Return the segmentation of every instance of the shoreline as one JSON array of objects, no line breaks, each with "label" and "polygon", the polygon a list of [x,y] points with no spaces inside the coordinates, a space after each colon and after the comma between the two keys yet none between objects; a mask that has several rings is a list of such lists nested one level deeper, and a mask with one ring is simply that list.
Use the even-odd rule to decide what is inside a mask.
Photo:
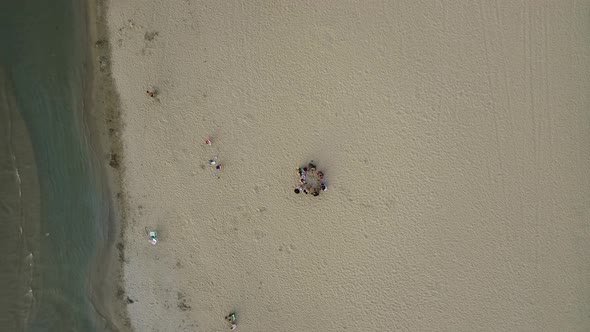
[{"label": "shoreline", "polygon": [[96,134],[91,140],[96,152],[94,156],[100,165],[102,177],[107,183],[103,194],[107,196],[111,208],[108,213],[108,230],[107,239],[90,265],[89,280],[91,287],[91,302],[97,312],[102,318],[106,328],[114,332],[132,331],[127,312],[123,277],[125,216],[125,202],[123,193],[121,161],[122,155],[122,143],[120,139],[121,126],[119,96],[111,76],[111,68],[110,64],[111,52],[110,42],[105,14],[108,10],[109,1],[89,0],[84,4],[87,17],[88,61],[90,79],[86,99],[91,110],[84,118],[90,132]]}]

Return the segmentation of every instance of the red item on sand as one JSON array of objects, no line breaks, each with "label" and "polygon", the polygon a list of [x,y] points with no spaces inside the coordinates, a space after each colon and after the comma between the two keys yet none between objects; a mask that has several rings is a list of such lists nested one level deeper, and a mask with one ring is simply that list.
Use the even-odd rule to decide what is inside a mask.
[{"label": "red item on sand", "polygon": [[210,139],[206,139],[205,142],[206,145],[211,145],[212,143]]}]

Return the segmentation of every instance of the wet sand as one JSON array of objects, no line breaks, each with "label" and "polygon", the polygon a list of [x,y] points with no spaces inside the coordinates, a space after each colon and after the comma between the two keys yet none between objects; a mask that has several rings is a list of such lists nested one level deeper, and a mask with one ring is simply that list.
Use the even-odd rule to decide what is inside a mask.
[{"label": "wet sand", "polygon": [[[590,243],[590,112],[590,56],[588,2],[464,2],[452,5],[432,2],[286,2],[152,1],[111,1],[108,14],[113,76],[121,98],[125,210],[124,281],[131,323],[136,331],[222,331],[230,329],[222,317],[235,310],[240,331],[390,331],[394,330],[583,331],[590,325],[589,311]],[[313,159],[324,172],[330,189],[318,197],[294,194],[296,167]],[[145,234],[145,228],[158,229],[160,241],[152,247]],[[225,169],[216,173],[206,162],[216,155]],[[156,87],[158,98],[148,98],[145,91]]]},{"label": "wet sand", "polygon": [[92,134],[90,138],[98,173],[97,185],[102,191],[104,201],[108,203],[104,208],[109,210],[105,212],[104,228],[108,230],[102,237],[94,259],[87,274],[92,304],[99,317],[98,330],[123,332],[133,330],[127,312],[127,298],[124,286],[123,273],[124,253],[123,234],[125,229],[126,207],[125,197],[122,193],[122,183],[123,169],[118,161],[122,158],[122,142],[120,138],[121,127],[119,94],[116,90],[111,71],[111,47],[107,25],[108,2],[89,0],[85,7],[88,23],[89,50],[88,55],[89,73],[86,100],[87,108],[84,113],[84,124]]}]

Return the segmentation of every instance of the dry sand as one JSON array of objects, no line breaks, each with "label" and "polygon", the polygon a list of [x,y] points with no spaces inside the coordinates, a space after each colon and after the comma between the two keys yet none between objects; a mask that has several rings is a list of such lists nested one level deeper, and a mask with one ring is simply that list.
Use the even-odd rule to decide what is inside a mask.
[{"label": "dry sand", "polygon": [[[590,93],[590,1],[461,1],[453,3],[429,1],[271,1],[111,0],[108,16],[113,48],[114,79],[120,92],[124,126],[124,182],[129,205],[125,244],[125,288],[134,302],[127,307],[136,331],[228,331],[224,316],[235,309],[239,331],[587,331],[590,325]],[[324,170],[330,189],[317,198],[294,194],[295,167],[312,159]],[[216,154],[225,168],[216,178],[206,161]],[[143,228],[158,228],[161,242],[150,246]],[[158,88],[158,101],[145,96],[149,86]],[[213,138],[213,146],[205,146],[204,139]]]}]

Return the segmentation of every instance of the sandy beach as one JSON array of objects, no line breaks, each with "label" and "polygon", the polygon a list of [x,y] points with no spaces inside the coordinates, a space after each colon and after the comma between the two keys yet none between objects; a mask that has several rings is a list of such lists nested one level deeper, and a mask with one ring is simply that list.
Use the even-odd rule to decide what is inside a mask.
[{"label": "sandy beach", "polygon": [[[463,1],[453,4],[426,1],[368,2],[304,1],[164,1],[110,0],[107,14],[112,56],[113,79],[120,94],[123,184],[125,200],[124,283],[129,318],[135,331],[229,331],[224,315],[236,311],[238,331],[585,331],[590,327],[590,168],[590,39],[590,1]],[[317,197],[293,193],[297,180],[296,167],[313,160],[325,174],[328,190]],[[151,246],[144,230],[158,230],[159,242]],[[215,157],[224,168],[218,172],[206,162]],[[145,95],[147,89],[157,90],[154,99]]]}]

